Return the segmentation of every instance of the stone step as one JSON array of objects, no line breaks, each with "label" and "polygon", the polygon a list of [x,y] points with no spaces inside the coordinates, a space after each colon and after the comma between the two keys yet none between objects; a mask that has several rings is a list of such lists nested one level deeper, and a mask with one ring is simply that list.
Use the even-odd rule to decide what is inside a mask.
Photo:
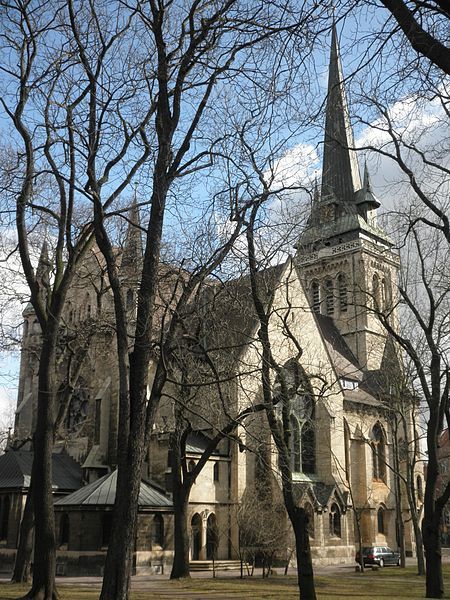
[{"label": "stone step", "polygon": [[190,561],[190,571],[212,571],[215,567],[215,570],[240,570],[240,560],[218,560],[214,561],[214,567],[213,566],[213,560],[200,560],[198,561]]}]

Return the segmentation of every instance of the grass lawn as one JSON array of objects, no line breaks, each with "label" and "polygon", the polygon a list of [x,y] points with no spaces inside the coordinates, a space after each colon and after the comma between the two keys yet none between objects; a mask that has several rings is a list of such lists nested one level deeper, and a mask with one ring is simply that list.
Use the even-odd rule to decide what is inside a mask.
[{"label": "grass lawn", "polygon": [[[253,578],[243,579],[196,579],[174,582],[158,579],[149,583],[149,588],[145,591],[135,591],[132,595],[132,600],[170,600],[182,598],[192,600],[209,599],[226,600],[236,598],[278,600],[289,600],[298,598],[295,578],[279,575],[269,579]],[[417,576],[414,568],[410,567],[404,570],[396,568],[386,568],[375,572],[370,570],[361,575],[346,569],[334,576],[316,576],[316,590],[319,600],[376,600],[381,599],[398,600],[405,599],[412,600],[424,598],[424,579]],[[61,600],[98,600],[99,590],[77,588],[59,585]],[[17,599],[27,590],[27,586],[0,583],[0,600]],[[444,565],[444,577],[447,583],[446,598],[450,598],[450,565]]]}]

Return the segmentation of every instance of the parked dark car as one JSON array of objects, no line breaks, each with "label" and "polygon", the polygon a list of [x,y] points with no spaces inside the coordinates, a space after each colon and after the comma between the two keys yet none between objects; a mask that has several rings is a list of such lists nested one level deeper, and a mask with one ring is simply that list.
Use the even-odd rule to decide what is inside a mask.
[{"label": "parked dark car", "polygon": [[[364,565],[375,565],[381,567],[381,568],[388,565],[393,565],[400,566],[400,553],[385,546],[371,546],[369,547],[363,547],[362,550]],[[360,555],[359,550],[356,555],[355,559],[358,564],[361,564]]]}]

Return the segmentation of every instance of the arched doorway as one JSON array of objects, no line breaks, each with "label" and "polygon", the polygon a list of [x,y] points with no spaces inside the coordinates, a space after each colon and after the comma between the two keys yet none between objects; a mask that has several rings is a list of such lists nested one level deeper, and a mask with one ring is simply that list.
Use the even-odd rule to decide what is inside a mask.
[{"label": "arched doorway", "polygon": [[199,514],[195,514],[192,518],[191,523],[191,529],[192,551],[192,560],[200,560],[201,542],[202,522],[201,518]]},{"label": "arched doorway", "polygon": [[206,550],[207,560],[212,560],[217,558],[218,536],[217,522],[215,514],[212,513],[207,520]]}]

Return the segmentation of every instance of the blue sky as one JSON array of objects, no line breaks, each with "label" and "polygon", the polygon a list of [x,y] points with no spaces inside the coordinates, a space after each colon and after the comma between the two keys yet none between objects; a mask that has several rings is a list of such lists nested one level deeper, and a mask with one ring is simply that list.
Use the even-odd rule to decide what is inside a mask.
[{"label": "blue sky", "polygon": [[[279,168],[288,180],[293,182],[306,181],[312,182],[316,173],[320,178],[320,162],[323,120],[321,116],[315,125],[311,126],[308,131],[293,137],[291,145],[287,145],[279,158]],[[401,96],[392,107],[399,122],[404,118],[409,122],[404,128],[412,138],[426,127],[426,134],[421,136],[421,144],[427,147],[442,147],[448,138],[448,122],[446,127],[441,127],[439,121],[439,107],[435,104],[420,104],[406,85]],[[360,12],[356,19],[352,13],[339,25],[344,72],[346,77],[359,65],[365,50],[371,51],[370,41],[367,35],[383,22],[386,15],[385,10],[366,8],[366,12]],[[364,152],[371,171],[374,190],[388,209],[399,206],[399,199],[407,201],[409,192],[404,183],[404,178],[393,162],[372,152]],[[16,393],[19,363],[19,352],[0,353],[0,414],[7,412],[12,399],[16,398]],[[312,77],[312,92],[318,96],[319,104],[325,96],[327,79],[328,50],[329,39],[324,38],[322,47],[315,52],[315,71]],[[355,123],[356,145],[386,145],[388,142],[381,131],[375,131],[361,123]],[[180,214],[175,211],[168,216],[167,227],[176,230],[180,219],[186,227],[194,226],[192,222],[200,218],[201,213],[191,195],[192,204]],[[387,58],[383,66],[386,78],[396,70],[396,55]],[[349,87],[350,98],[357,100],[359,94],[358,75]],[[203,196],[208,186],[200,187],[197,192]],[[17,306],[17,322],[20,322],[21,305]],[[291,197],[290,202],[296,201]]]}]

